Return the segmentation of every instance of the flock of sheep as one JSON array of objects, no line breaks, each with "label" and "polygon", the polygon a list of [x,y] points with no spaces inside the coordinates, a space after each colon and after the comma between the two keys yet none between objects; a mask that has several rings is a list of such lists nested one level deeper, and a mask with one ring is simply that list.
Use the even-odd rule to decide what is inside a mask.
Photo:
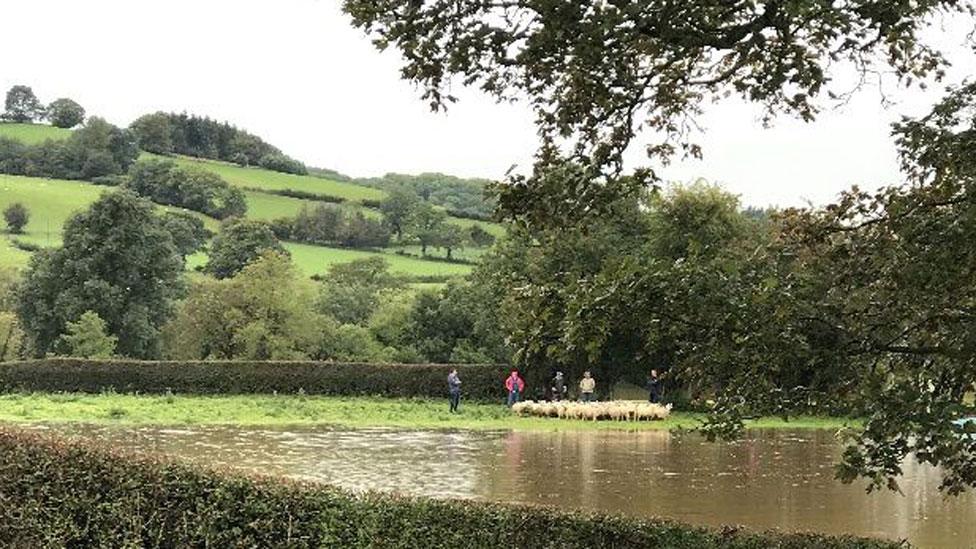
[{"label": "flock of sheep", "polygon": [[641,421],[665,419],[670,415],[671,405],[663,405],[640,401],[616,401],[587,403],[579,402],[547,402],[523,401],[512,405],[512,411],[521,416],[554,417],[564,419],[631,421]]}]

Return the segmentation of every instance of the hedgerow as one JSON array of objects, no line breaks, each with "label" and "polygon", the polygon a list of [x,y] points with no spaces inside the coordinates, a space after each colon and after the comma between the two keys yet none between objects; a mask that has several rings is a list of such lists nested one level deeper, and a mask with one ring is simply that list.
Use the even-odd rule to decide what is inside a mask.
[{"label": "hedgerow", "polygon": [[121,453],[89,443],[67,441],[0,426],[0,545],[19,547],[290,547],[397,548],[420,547],[617,548],[717,548],[740,549],[776,548],[875,549],[902,547],[895,543],[861,538],[778,532],[753,533],[730,527],[719,531],[662,520],[648,520],[568,512],[544,508],[473,502],[417,499],[375,494],[355,495],[326,486],[210,470],[159,458]]},{"label": "hedgerow", "polygon": [[173,361],[93,360],[62,358],[51,358],[28,361],[0,363],[0,392],[25,391],[58,392],[98,392],[113,390],[117,392],[157,394],[174,393],[206,394],[299,393],[343,396],[370,395],[388,397],[443,397],[447,389],[446,378],[451,369],[456,367],[463,382],[464,396],[469,399],[484,400],[504,398],[503,382],[507,372],[503,365],[377,364],[316,362],[226,361]]}]

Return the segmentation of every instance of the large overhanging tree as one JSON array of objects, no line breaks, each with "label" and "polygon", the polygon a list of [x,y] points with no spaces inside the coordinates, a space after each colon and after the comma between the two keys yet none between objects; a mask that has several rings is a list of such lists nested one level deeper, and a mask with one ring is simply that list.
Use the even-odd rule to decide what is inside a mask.
[{"label": "large overhanging tree", "polygon": [[[784,212],[765,241],[730,245],[718,253],[662,262],[659,257],[623,257],[564,288],[541,288],[539,296],[558,290],[561,310],[546,341],[522,340],[522,348],[602,349],[622,325],[647,348],[670,347],[676,375],[690,386],[714,392],[718,398],[709,433],[733,433],[745,414],[824,409],[824,405],[862,412],[869,418],[846,450],[839,474],[845,481],[864,476],[875,486],[893,486],[907,455],[945,468],[943,488],[953,493],[976,484],[976,436],[951,423],[976,378],[976,157],[976,87],[956,89],[926,117],[896,124],[895,133],[908,183],[869,194],[855,189],[827,208]],[[906,82],[940,77],[945,63],[941,55],[921,42],[918,33],[941,13],[973,14],[968,1],[785,0],[680,2],[649,0],[639,2],[536,0],[345,0],[346,12],[383,47],[394,46],[404,55],[403,76],[420,84],[434,109],[449,104],[452,81],[478,86],[504,100],[527,100],[534,108],[543,145],[531,177],[515,176],[500,188],[502,212],[540,234],[618,203],[621,196],[657,181],[650,168],[623,175],[623,153],[641,129],[648,130],[650,162],[661,165],[677,154],[700,154],[690,130],[704,102],[734,94],[763,105],[769,117],[782,112],[812,120],[835,65],[855,66],[863,74],[886,69]]]},{"label": "large overhanging tree", "polygon": [[[653,162],[664,163],[676,154],[700,154],[693,142],[695,119],[704,103],[734,94],[763,105],[770,117],[782,111],[810,121],[817,115],[818,96],[852,91],[828,89],[831,68],[851,65],[863,73],[888,70],[904,81],[942,76],[943,56],[920,41],[919,32],[941,14],[971,11],[966,0],[763,0],[625,0],[345,0],[344,7],[356,26],[368,31],[379,48],[395,47],[403,56],[402,76],[419,84],[434,110],[452,103],[451,84],[477,86],[502,100],[527,100],[535,112],[544,149],[531,177],[515,176],[501,191],[501,206],[514,218],[536,224],[580,218],[582,213],[599,210],[621,193],[656,180],[652,169],[636,170],[637,177],[622,179],[623,153],[641,128],[654,138],[645,146]],[[586,168],[572,180],[550,173],[564,159]]]}]

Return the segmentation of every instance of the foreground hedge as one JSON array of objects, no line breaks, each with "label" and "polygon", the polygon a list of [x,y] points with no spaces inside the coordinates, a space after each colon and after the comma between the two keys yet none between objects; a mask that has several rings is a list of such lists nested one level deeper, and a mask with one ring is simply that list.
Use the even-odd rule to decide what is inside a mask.
[{"label": "foreground hedge", "polygon": [[[99,392],[107,390],[129,393],[135,392],[151,394],[174,393],[208,394],[299,393],[351,396],[358,395],[372,395],[390,397],[447,397],[446,379],[452,365],[426,365],[296,362],[161,361],[157,362],[119,360],[105,361],[60,358],[18,362],[0,363],[0,392],[25,391],[58,392]],[[507,372],[506,367],[498,365],[457,365],[466,399],[504,400],[503,382]]]},{"label": "foreground hedge", "polygon": [[865,539],[811,534],[751,533],[728,529],[721,532],[667,521],[653,521],[562,512],[549,509],[468,502],[412,499],[378,495],[358,496],[323,486],[208,471],[175,462],[118,453],[86,443],[66,441],[0,427],[0,545],[20,547],[365,547],[537,548],[757,548],[893,548],[898,544]]}]

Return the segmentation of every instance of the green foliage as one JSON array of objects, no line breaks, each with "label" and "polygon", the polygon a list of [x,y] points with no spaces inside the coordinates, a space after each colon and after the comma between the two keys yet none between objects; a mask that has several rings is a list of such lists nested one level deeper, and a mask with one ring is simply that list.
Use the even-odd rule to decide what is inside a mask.
[{"label": "green foliage", "polygon": [[377,178],[361,178],[353,180],[357,184],[386,191],[391,196],[398,193],[407,193],[432,204],[447,209],[455,217],[468,217],[474,219],[488,220],[494,212],[495,199],[485,191],[492,182],[481,179],[465,179],[438,173],[425,173],[417,175],[408,175],[391,173]]},{"label": "green foliage", "polygon": [[65,332],[60,338],[56,347],[68,356],[91,359],[104,359],[113,357],[118,342],[118,338],[107,333],[107,324],[94,311],[85,311],[76,322],[67,322]]},{"label": "green foliage", "polygon": [[31,145],[19,144],[10,141],[0,140],[0,168],[4,173],[61,179],[90,179],[111,175],[122,174],[132,163],[139,153],[130,133],[116,127],[97,117],[90,117],[82,128],[74,131],[65,139],[45,141]]},{"label": "green foliage", "polygon": [[598,547],[635,548],[642,547],[750,549],[761,547],[844,549],[877,549],[897,547],[897,543],[859,538],[773,532],[760,534],[731,529],[721,532],[674,522],[581,514],[549,509],[476,502],[426,500],[376,494],[356,495],[328,487],[213,472],[182,463],[121,454],[93,444],[50,438],[13,428],[0,430],[0,494],[7,503],[0,510],[0,542],[39,547],[59,546],[218,547],[410,547],[422,545],[473,547],[559,547],[568,549]]},{"label": "green foliage", "polygon": [[298,174],[306,174],[305,167],[299,162],[284,155],[276,148],[257,137],[226,123],[218,122],[209,118],[191,115],[157,112],[139,117],[129,126],[142,149],[157,154],[180,154],[195,157],[227,161],[245,165],[259,165],[273,171]]},{"label": "green foliage", "polygon": [[23,391],[99,393],[105,391],[147,394],[185,393],[190,394],[314,394],[344,396],[422,397],[441,398],[445,396],[447,375],[452,367],[457,367],[464,382],[464,398],[497,402],[504,391],[501,387],[507,373],[506,366],[469,364],[456,365],[290,361],[200,361],[192,360],[145,362],[126,360],[106,361],[60,358],[0,364],[0,392]]},{"label": "green foliage", "polygon": [[7,310],[0,310],[0,362],[16,360],[22,357],[25,345],[25,334],[21,328],[20,323],[15,313]]},{"label": "green foliage", "polygon": [[19,123],[32,122],[37,121],[43,118],[45,113],[43,105],[39,101],[30,87],[22,85],[14,85],[8,90],[5,100],[5,113],[1,116],[5,120]]},{"label": "green foliage", "polygon": [[15,234],[21,234],[24,228],[30,220],[30,214],[27,208],[19,201],[8,206],[3,212],[3,216],[9,232]]},{"label": "green foliage", "polygon": [[85,117],[85,109],[77,102],[69,98],[59,98],[52,102],[47,109],[47,117],[53,126],[66,129],[75,127],[82,123]]},{"label": "green foliage", "polygon": [[[866,72],[889,67],[905,84],[941,74],[946,60],[922,41],[922,31],[941,13],[966,13],[972,5],[954,0],[929,0],[907,3],[823,3],[819,0],[783,2],[697,2],[678,5],[666,0],[622,3],[591,0],[553,4],[531,0],[470,4],[444,0],[344,0],[344,8],[356,26],[371,35],[377,48],[397,48],[405,61],[400,74],[419,85],[433,109],[444,108],[456,99],[450,92],[451,82],[463,81],[503,100],[525,99],[533,109],[543,145],[532,177],[514,177],[509,185],[498,186],[502,205],[510,215],[534,224],[578,222],[628,192],[655,181],[654,172],[640,169],[631,180],[620,180],[624,153],[640,129],[656,139],[645,147],[650,157],[664,163],[677,154],[700,155],[691,129],[704,104],[734,95],[762,105],[768,119],[782,111],[810,121],[818,112],[818,97],[830,91],[831,69],[844,60]],[[580,178],[569,178],[557,173],[565,160],[581,168]],[[563,145],[564,154],[556,153],[557,145]]]},{"label": "green foliage", "polygon": [[446,213],[425,202],[420,202],[411,210],[407,219],[407,233],[419,241],[422,255],[426,255],[428,246],[435,245],[440,241],[446,230],[445,226],[447,218]]},{"label": "green foliage", "polygon": [[388,261],[380,257],[372,257],[334,265],[330,267],[328,272],[322,279],[322,286],[317,303],[318,311],[337,320],[343,324],[361,324],[366,321],[378,305],[382,292],[402,288],[402,282],[390,273]]},{"label": "green foliage", "polygon": [[168,160],[147,159],[138,161],[130,168],[125,187],[160,204],[184,207],[220,219],[243,216],[248,211],[244,193],[240,189],[232,187],[217,174],[204,170],[179,167],[173,162]]},{"label": "green foliage", "polygon": [[149,203],[127,192],[111,192],[102,196],[85,211],[75,215],[65,224],[62,248],[35,253],[25,274],[19,298],[18,312],[35,354],[51,352],[55,343],[65,332],[68,322],[74,321],[87,311],[93,311],[108,323],[108,332],[118,338],[118,352],[125,356],[149,358],[158,355],[158,329],[171,314],[173,301],[182,291],[181,277],[183,266],[169,233],[162,225]]},{"label": "green foliage", "polygon": [[390,241],[390,232],[380,221],[366,217],[362,211],[352,211],[330,204],[318,204],[312,207],[304,206],[294,219],[276,219],[273,226],[276,234],[283,239],[314,244],[358,248],[367,247],[378,248],[385,247]]},{"label": "green foliage", "polygon": [[213,237],[213,233],[208,229],[200,218],[187,212],[177,211],[167,211],[162,214],[161,221],[163,226],[171,235],[175,246],[179,254],[184,257],[203,249],[209,239]]},{"label": "green foliage", "polygon": [[306,359],[315,356],[321,337],[322,321],[312,310],[313,293],[309,283],[299,277],[288,256],[267,249],[232,278],[218,281],[200,280],[193,285],[187,299],[180,304],[177,314],[165,329],[165,355],[180,359],[224,359],[277,360]]},{"label": "green foliage", "polygon": [[416,193],[405,188],[398,187],[391,190],[386,198],[381,202],[379,207],[384,216],[385,221],[397,236],[398,241],[402,241],[405,229],[413,212],[418,205],[420,200]]},{"label": "green foliage", "polygon": [[248,220],[232,219],[223,224],[212,244],[206,269],[218,279],[228,278],[234,276],[250,263],[269,250],[287,255],[288,252],[284,249],[272,230],[267,224]]}]

